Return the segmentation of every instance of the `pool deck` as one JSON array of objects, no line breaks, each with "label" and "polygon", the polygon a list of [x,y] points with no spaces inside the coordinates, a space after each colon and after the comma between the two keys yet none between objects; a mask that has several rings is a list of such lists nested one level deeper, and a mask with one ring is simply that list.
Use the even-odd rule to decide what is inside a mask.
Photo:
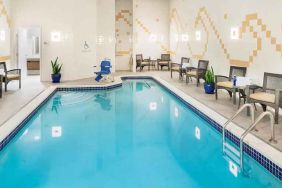
[{"label": "pool deck", "polygon": [[[115,76],[132,75],[156,76],[167,82],[183,92],[187,95],[195,99],[206,106],[228,119],[237,111],[238,107],[233,105],[232,102],[227,94],[223,92],[219,93],[219,100],[216,101],[214,95],[207,95],[204,93],[203,86],[196,87],[195,82],[187,84],[183,81],[178,80],[178,76],[175,72],[173,80],[170,77],[170,72],[164,71],[162,72],[152,71],[150,72],[134,73],[124,72],[120,72],[115,74]],[[17,82],[9,84],[9,91],[3,95],[3,97],[0,101],[0,127],[5,122],[15,115],[20,109],[22,109],[29,103],[37,96],[41,93],[45,91],[48,87],[53,85],[53,84],[45,82],[44,83],[40,82],[38,77],[31,77],[23,80],[22,89],[18,90],[17,86]],[[279,121],[280,123],[275,127],[277,144],[273,144],[268,142],[270,135],[270,127],[266,118],[258,125],[257,132],[253,131],[253,134],[268,143],[282,152],[282,116],[280,116]],[[94,78],[88,78],[90,79],[76,80],[78,81],[64,82],[58,86],[74,86],[79,85],[90,86],[101,85],[94,81]],[[235,123],[239,125],[245,130],[250,124],[250,119],[243,113],[235,119]],[[258,105],[258,111],[255,112],[256,117],[263,111]]]}]

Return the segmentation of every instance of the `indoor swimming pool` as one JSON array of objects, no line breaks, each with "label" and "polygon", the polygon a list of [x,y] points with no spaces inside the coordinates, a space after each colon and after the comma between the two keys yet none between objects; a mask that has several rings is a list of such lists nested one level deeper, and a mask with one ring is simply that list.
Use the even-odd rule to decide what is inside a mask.
[{"label": "indoor swimming pool", "polygon": [[222,153],[222,138],[221,134],[180,100],[152,79],[128,79],[123,81],[123,86],[109,90],[72,90],[58,91],[28,120],[23,128],[0,153],[0,188],[13,187],[77,187],[122,188],[128,187],[143,188],[203,188],[210,187],[249,188],[282,187],[282,182],[254,160],[246,155],[245,160],[246,172],[242,173],[235,161]]}]

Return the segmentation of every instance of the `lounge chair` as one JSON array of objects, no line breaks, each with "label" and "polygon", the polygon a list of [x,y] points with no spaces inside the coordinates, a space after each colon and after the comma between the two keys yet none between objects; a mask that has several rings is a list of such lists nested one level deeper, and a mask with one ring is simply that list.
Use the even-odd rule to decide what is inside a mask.
[{"label": "lounge chair", "polygon": [[172,79],[173,72],[178,72],[179,74],[179,80],[182,79],[183,79],[183,74],[187,73],[186,72],[186,68],[183,66],[187,66],[185,65],[189,64],[190,60],[191,59],[183,57],[181,58],[181,62],[180,64],[176,63],[171,63],[171,77]]},{"label": "lounge chair", "polygon": [[143,55],[141,54],[137,54],[136,57],[136,70],[137,70],[139,66],[140,69],[140,73],[146,65],[147,66],[149,67],[150,65],[150,58],[148,59],[143,59]]},{"label": "lounge chair", "polygon": [[[248,68],[244,67],[231,66],[230,69],[229,73],[229,77],[220,75],[216,75],[215,78],[215,95],[216,101],[218,98],[218,91],[219,89],[223,89],[227,91],[229,94],[231,99],[232,97],[234,92],[233,87],[232,79],[235,75],[241,77],[245,77],[246,75],[247,69]],[[241,95],[243,99],[244,95],[245,95],[243,90],[235,90],[235,93],[239,91],[240,92],[241,92],[239,96],[240,96],[239,101],[239,106],[240,104]]]},{"label": "lounge chair", "polygon": [[[4,74],[2,80],[4,82],[5,86],[5,91],[7,91],[7,86],[10,81],[18,80],[19,82],[19,88],[21,88],[21,69],[17,69],[7,70],[6,63],[7,62],[0,62],[0,69],[3,69],[4,70]],[[2,83],[1,86],[2,88]]]},{"label": "lounge chair", "polygon": [[278,124],[279,112],[279,108],[282,107],[282,74],[264,73],[264,79],[263,84],[262,91],[253,93],[251,95],[250,90],[251,89],[247,86],[246,92],[247,96],[247,102],[250,103],[260,103],[262,106],[264,111],[266,111],[266,107],[269,106],[274,108],[275,112],[275,123]]},{"label": "lounge chair", "polygon": [[200,83],[200,79],[204,79],[205,77],[206,72],[208,67],[209,61],[203,60],[199,60],[198,62],[198,66],[197,68],[193,67],[186,68],[186,83],[189,83],[189,79],[194,78],[196,78],[197,82],[197,87],[198,87]]},{"label": "lounge chair", "polygon": [[168,67],[168,70],[170,70],[170,63],[171,59],[170,58],[170,54],[161,54],[161,59],[158,59],[157,62],[158,70],[160,70],[159,68],[160,66],[162,71],[163,69],[163,67]]},{"label": "lounge chair", "polygon": [[[109,60],[106,60],[102,61],[100,66],[101,68],[102,69],[98,72],[95,72],[96,76],[97,75],[95,79],[98,83],[99,82],[105,77],[111,75],[111,67],[112,69],[111,62]],[[98,66],[93,66],[96,67]]]}]

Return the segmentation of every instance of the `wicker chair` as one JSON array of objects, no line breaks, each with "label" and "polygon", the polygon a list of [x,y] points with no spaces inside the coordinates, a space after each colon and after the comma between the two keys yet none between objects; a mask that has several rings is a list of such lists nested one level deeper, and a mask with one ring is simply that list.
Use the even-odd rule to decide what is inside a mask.
[{"label": "wicker chair", "polygon": [[[224,76],[220,75],[216,75],[215,78],[215,93],[216,101],[218,98],[218,90],[221,89],[227,90],[230,96],[230,98],[232,98],[233,88],[232,78],[236,75],[237,76],[244,77],[246,76],[247,68],[245,67],[241,67],[231,66],[230,69],[229,73],[229,77]],[[244,91],[240,90],[234,91],[236,92],[242,92]],[[241,94],[244,95],[243,93]]]},{"label": "wicker chair", "polygon": [[10,70],[8,71],[6,66],[6,62],[0,62],[0,69],[3,69],[4,71],[4,75],[2,81],[4,82],[5,86],[5,91],[7,91],[7,86],[10,81],[18,80],[19,82],[19,88],[21,88],[21,69],[16,69]]},{"label": "wicker chair", "polygon": [[161,59],[158,59],[157,61],[158,71],[160,66],[162,71],[163,69],[163,67],[168,67],[168,70],[170,70],[170,63],[171,59],[170,58],[170,54],[161,54]]},{"label": "wicker chair", "polygon": [[274,108],[275,112],[275,123],[278,124],[279,112],[279,108],[282,107],[282,74],[264,73],[264,79],[263,84],[262,91],[251,94],[248,86],[246,90],[247,98],[247,102],[250,103],[260,103],[262,106],[264,111],[266,111],[266,107],[269,106]]},{"label": "wicker chair", "polygon": [[183,79],[183,74],[187,73],[186,72],[186,68],[183,67],[184,64],[188,64],[190,61],[190,59],[188,58],[183,57],[181,58],[181,62],[180,64],[176,63],[171,63],[171,79],[172,77],[173,72],[178,72],[179,74],[179,80],[182,79]]},{"label": "wicker chair", "polygon": [[200,79],[204,79],[209,63],[209,61],[203,60],[199,60],[198,62],[198,66],[197,68],[193,67],[186,68],[186,83],[189,83],[189,79],[194,78],[196,78],[197,82],[197,87],[198,87],[200,83]]},{"label": "wicker chair", "polygon": [[138,67],[140,68],[140,72],[142,71],[145,66],[150,66],[150,59],[143,59],[143,55],[141,54],[137,54],[136,57],[136,69],[137,71]]}]

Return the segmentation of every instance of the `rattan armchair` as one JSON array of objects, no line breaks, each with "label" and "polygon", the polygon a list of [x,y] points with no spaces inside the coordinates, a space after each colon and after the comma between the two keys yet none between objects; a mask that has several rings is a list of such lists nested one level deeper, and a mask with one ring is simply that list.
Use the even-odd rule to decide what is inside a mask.
[{"label": "rattan armchair", "polygon": [[204,79],[205,77],[206,72],[209,64],[209,61],[205,60],[199,60],[198,62],[198,66],[197,68],[193,67],[190,67],[186,69],[186,83],[189,83],[189,79],[194,78],[197,80],[197,85],[198,87],[200,83],[200,79]]},{"label": "rattan armchair", "polygon": [[150,59],[143,59],[143,55],[141,54],[137,54],[136,57],[136,69],[137,71],[138,67],[140,68],[140,72],[142,71],[145,66],[150,66]]},{"label": "rattan armchair", "polygon": [[182,79],[183,79],[183,74],[187,73],[186,72],[186,68],[183,67],[184,64],[188,64],[190,61],[190,59],[185,57],[183,57],[181,58],[181,62],[180,64],[176,63],[171,63],[171,77],[172,79],[173,72],[178,72],[179,74],[179,80]]},{"label": "rattan armchair", "polygon": [[163,67],[168,67],[168,70],[170,70],[170,63],[171,59],[170,58],[170,54],[161,54],[161,59],[158,59],[157,61],[158,71],[160,66],[162,71],[163,69]]},{"label": "rattan armchair", "polygon": [[278,124],[279,114],[279,108],[282,107],[282,74],[264,73],[264,79],[263,84],[262,91],[253,93],[251,95],[250,90],[248,86],[246,90],[247,100],[248,103],[260,103],[262,106],[264,111],[266,111],[266,107],[269,106],[274,108],[275,112],[275,123]]},{"label": "rattan armchair", "polygon": [[235,92],[234,91],[233,84],[231,80],[235,75],[241,77],[245,77],[247,72],[247,68],[246,67],[242,67],[232,66],[231,65],[229,73],[229,77],[220,75],[216,75],[215,78],[215,95],[216,101],[218,98],[218,90],[221,89],[227,90],[230,96],[231,99],[233,94],[234,93],[235,93],[242,90],[240,90],[236,89]]},{"label": "rattan armchair", "polygon": [[[3,69],[4,71],[4,75],[2,81],[4,82],[5,86],[5,91],[7,91],[7,86],[10,81],[18,80],[19,82],[19,88],[21,88],[21,69],[17,69],[7,70],[6,63],[7,62],[0,62],[0,69]],[[2,88],[2,85],[1,86]]]}]

